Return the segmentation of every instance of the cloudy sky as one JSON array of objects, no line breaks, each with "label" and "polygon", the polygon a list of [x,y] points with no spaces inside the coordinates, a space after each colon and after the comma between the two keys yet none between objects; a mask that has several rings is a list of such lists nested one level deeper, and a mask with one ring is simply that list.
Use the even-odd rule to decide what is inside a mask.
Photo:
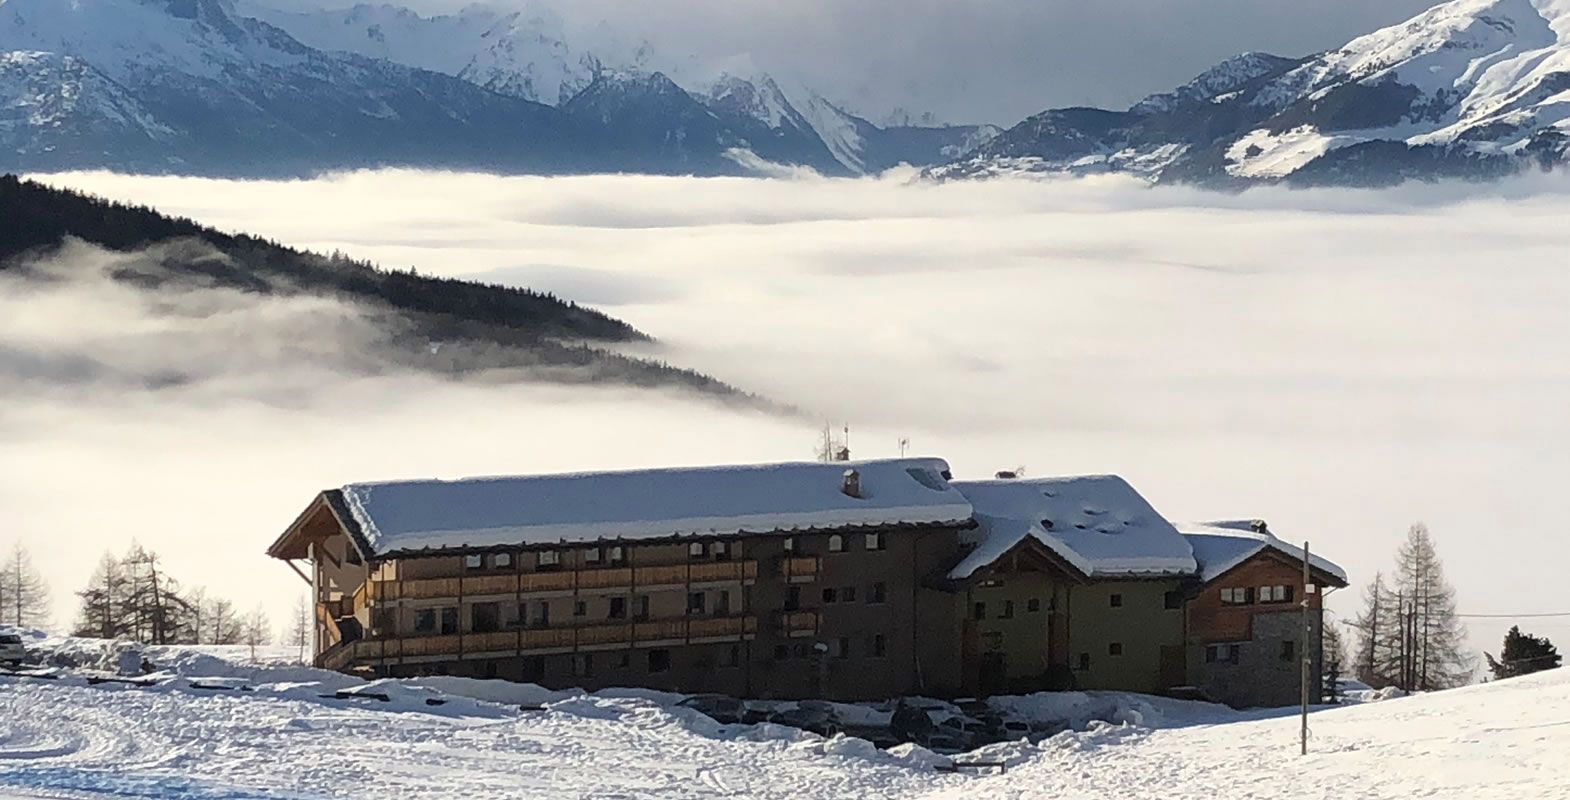
[{"label": "cloudy sky", "polygon": [[[1225,57],[1252,49],[1299,56],[1338,46],[1359,34],[1401,21],[1436,3],[1426,0],[922,0],[545,0],[544,4],[578,25],[611,19],[616,27],[640,32],[664,52],[726,59],[745,54],[767,70],[793,74],[870,113],[879,108],[929,109],[948,121],[1012,123],[1048,107],[1083,104],[1125,106],[1149,93],[1173,88]],[[467,5],[470,0],[392,0],[425,11],[449,11]],[[259,0],[279,7],[352,6],[352,0]],[[492,0],[497,5],[522,5],[523,0]]]},{"label": "cloudy sky", "polygon": [[[763,416],[660,393],[518,385],[463,385],[406,374],[356,378],[337,366],[365,347],[354,319],[326,304],[223,294],[153,298],[101,279],[128,259],[74,248],[54,260],[77,279],[0,288],[0,508],[8,509],[0,547],[23,540],[54,585],[61,623],[100,553],[139,541],[164,553],[170,574],[283,616],[303,586],[261,552],[320,489],[362,480],[810,459],[819,419],[848,420],[858,457],[896,456],[901,437],[971,478],[1023,465],[1029,475],[1118,472],[1173,520],[1257,518],[1343,563],[1359,585],[1385,568],[1409,524],[1430,524],[1467,613],[1563,612],[1561,567],[1570,560],[1570,540],[1550,521],[1570,518],[1570,316],[1569,244],[1570,183],[1564,175],[1534,175],[1491,187],[1421,185],[1386,192],[1257,190],[1238,196],[1146,186],[1114,177],[1068,182],[909,183],[909,174],[860,179],[539,178],[383,172],[275,183],[73,174],[52,180],[299,245],[445,274],[530,285],[594,304],[663,339],[663,357],[814,412],[809,419]],[[1474,644],[1495,646],[1509,620],[1480,622]],[[133,380],[178,371],[201,376],[178,387]],[[1528,629],[1570,637],[1570,620],[1530,620]],[[1356,589],[1333,597],[1337,613],[1356,611]]]}]

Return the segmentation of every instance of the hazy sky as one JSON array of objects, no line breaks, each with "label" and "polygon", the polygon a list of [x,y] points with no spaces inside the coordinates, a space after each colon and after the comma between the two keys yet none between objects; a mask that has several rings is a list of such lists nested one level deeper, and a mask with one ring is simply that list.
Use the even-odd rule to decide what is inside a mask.
[{"label": "hazy sky", "polygon": [[[1266,518],[1284,538],[1308,540],[1351,572],[1356,588],[1332,597],[1335,611],[1353,613],[1360,585],[1389,563],[1408,524],[1430,524],[1465,612],[1565,611],[1560,567],[1570,561],[1570,541],[1552,521],[1570,518],[1570,315],[1568,176],[1533,176],[1487,188],[1418,186],[1387,192],[1257,190],[1237,197],[1157,188],[1113,177],[1071,182],[907,183],[908,174],[864,179],[510,178],[389,172],[290,183],[77,175],[54,180],[287,242],[437,273],[509,281],[592,302],[665,340],[665,358],[850,424],[857,457],[895,456],[901,436],[971,478],[1022,465],[1029,474],[1122,473],[1172,520]],[[79,279],[0,290],[0,552],[21,538],[47,573],[67,623],[72,598],[105,548],[123,550],[133,536],[164,554],[170,574],[283,615],[304,585],[261,551],[320,490],[356,480],[809,459],[815,423],[718,409],[685,397],[615,390],[459,385],[418,376],[347,377],[336,367],[364,344],[364,325],[332,304],[202,292],[153,300],[98,277],[128,260],[76,249],[59,257]],[[186,386],[145,386],[134,378],[177,371],[199,376]],[[1508,619],[1478,624],[1476,646],[1496,647]],[[1570,636],[1570,620],[1532,620],[1527,629]]]},{"label": "hazy sky", "polygon": [[[543,4],[576,22],[612,19],[617,27],[641,31],[663,52],[721,57],[748,54],[765,69],[800,75],[833,97],[872,108],[903,106],[935,112],[949,121],[1012,123],[1048,107],[1085,104],[1126,106],[1148,93],[1170,89],[1225,57],[1252,49],[1297,56],[1335,47],[1356,36],[1403,20],[1436,3],[1425,0],[871,0],[550,0]],[[404,4],[428,11],[447,11],[468,4],[468,0],[402,0]],[[273,6],[352,6],[349,0],[272,0]],[[497,0],[496,5],[521,5],[520,0]]]}]

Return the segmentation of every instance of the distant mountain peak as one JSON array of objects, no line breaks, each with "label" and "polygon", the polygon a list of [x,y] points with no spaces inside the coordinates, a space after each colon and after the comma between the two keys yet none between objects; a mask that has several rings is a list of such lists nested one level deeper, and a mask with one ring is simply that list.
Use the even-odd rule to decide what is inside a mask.
[{"label": "distant mountain peak", "polygon": [[1375,185],[1414,179],[1489,179],[1530,167],[1563,164],[1570,154],[1570,0],[1453,0],[1400,23],[1356,38],[1338,48],[1300,60],[1250,52],[1227,60],[1170,93],[1154,95],[1125,112],[1062,108],[1035,115],[961,162],[932,170],[937,177],[980,176],[1025,172],[1125,172],[1156,181],[1183,181],[1233,187],[1263,182]]}]

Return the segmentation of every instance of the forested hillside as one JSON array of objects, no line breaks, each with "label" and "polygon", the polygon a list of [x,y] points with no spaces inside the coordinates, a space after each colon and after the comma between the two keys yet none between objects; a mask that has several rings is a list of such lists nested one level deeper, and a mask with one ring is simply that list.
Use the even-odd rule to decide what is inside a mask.
[{"label": "forested hillside", "polygon": [[201,242],[208,247],[158,249],[155,265],[117,271],[112,277],[153,293],[170,288],[220,287],[259,295],[332,297],[355,305],[384,328],[391,347],[379,352],[389,364],[463,374],[528,367],[526,377],[577,382],[617,382],[643,386],[677,385],[717,394],[740,395],[735,389],[700,373],[607,351],[609,344],[651,342],[651,338],[624,322],[551,295],[524,289],[382,269],[369,263],[303,251],[252,236],[220,232],[189,219],[170,217],[145,207],[126,205],[5,175],[0,186],[0,273],[29,278],[29,264],[47,258],[70,238],[123,254],[146,251],[159,245]]}]

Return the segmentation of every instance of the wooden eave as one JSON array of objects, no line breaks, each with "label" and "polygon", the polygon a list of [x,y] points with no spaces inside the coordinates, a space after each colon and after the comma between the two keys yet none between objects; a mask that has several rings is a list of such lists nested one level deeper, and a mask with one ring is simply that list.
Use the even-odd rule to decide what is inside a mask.
[{"label": "wooden eave", "polygon": [[969,577],[962,579],[950,579],[944,574],[935,577],[929,584],[945,591],[962,591],[997,574],[996,567],[1000,564],[1025,560],[1032,562],[1049,576],[1073,585],[1084,585],[1091,582],[1091,578],[1034,536],[1026,536],[989,565],[978,569]]},{"label": "wooden eave", "polygon": [[[1204,584],[1206,587],[1216,584],[1243,567],[1262,559],[1270,559],[1289,566],[1300,572],[1304,561],[1267,544],[1261,550],[1243,560]],[[1310,563],[1310,576],[1314,584],[1339,588],[1347,588],[1348,582],[1325,570],[1314,566]]]},{"label": "wooden eave", "polygon": [[[775,536],[841,534],[890,533],[913,531],[962,531],[977,527],[973,519],[928,523],[902,523],[879,525],[850,525],[816,528],[749,530],[721,533],[683,534],[655,537],[609,537],[598,539],[578,539],[539,543],[505,543],[496,545],[395,549],[376,555],[378,559],[443,557],[502,552],[534,552],[593,546],[604,544],[641,545],[678,544],[698,540],[735,539],[752,536]],[[358,528],[346,528],[354,539]]]},{"label": "wooden eave", "polygon": [[[322,542],[336,533],[345,533],[364,560],[369,558],[370,548],[343,501],[341,491],[329,490],[319,494],[266,551],[270,557],[290,561],[309,558],[310,544]],[[325,530],[321,521],[325,513],[332,522],[334,530]]]}]

